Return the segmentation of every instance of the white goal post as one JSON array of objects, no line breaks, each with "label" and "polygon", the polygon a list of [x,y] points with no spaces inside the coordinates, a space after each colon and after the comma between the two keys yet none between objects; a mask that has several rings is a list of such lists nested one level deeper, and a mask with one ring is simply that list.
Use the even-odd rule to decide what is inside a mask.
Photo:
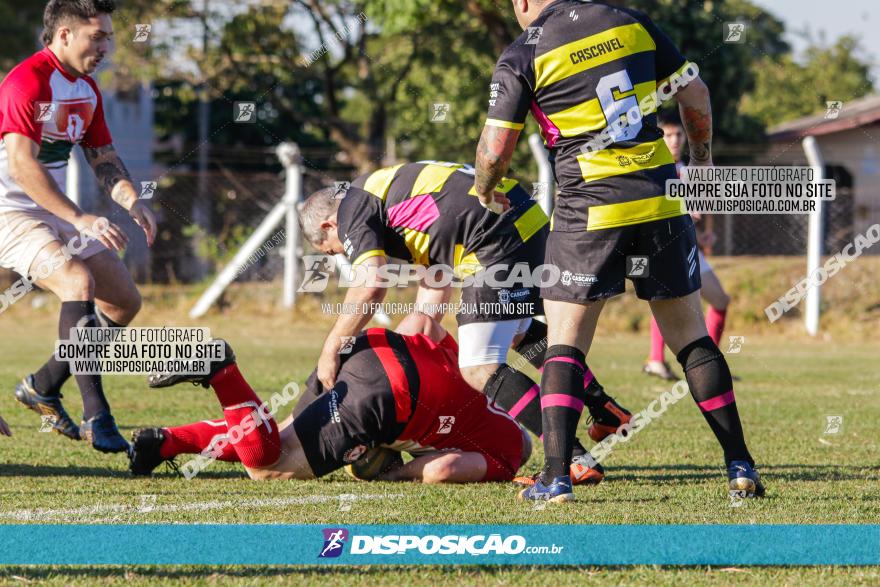
[{"label": "white goal post", "polygon": [[[807,275],[812,275],[821,265],[823,238],[823,201],[817,197],[815,209],[810,212],[808,223],[807,270]],[[821,292],[818,283],[807,290],[805,313],[805,327],[808,334],[815,337],[819,331]],[[823,157],[817,141],[814,136],[808,136],[803,141],[803,146],[808,162],[814,173],[814,178],[817,182],[823,180],[825,175],[825,166]]]}]

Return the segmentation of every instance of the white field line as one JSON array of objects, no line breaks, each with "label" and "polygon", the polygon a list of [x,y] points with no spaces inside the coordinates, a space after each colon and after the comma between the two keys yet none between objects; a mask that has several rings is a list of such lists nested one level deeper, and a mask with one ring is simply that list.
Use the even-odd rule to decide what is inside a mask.
[{"label": "white field line", "polygon": [[310,505],[336,501],[341,504],[362,501],[375,501],[402,497],[404,494],[385,494],[363,495],[341,494],[343,495],[318,495],[284,498],[258,499],[234,501],[213,501],[163,505],[155,505],[141,498],[141,503],[136,505],[122,504],[111,504],[73,508],[53,509],[16,510],[0,512],[0,521],[40,522],[50,520],[54,521],[73,522],[83,518],[91,518],[87,521],[93,523],[107,520],[94,520],[95,516],[116,514],[111,521],[119,515],[139,515],[154,513],[197,512],[227,509],[275,507],[295,505]]}]

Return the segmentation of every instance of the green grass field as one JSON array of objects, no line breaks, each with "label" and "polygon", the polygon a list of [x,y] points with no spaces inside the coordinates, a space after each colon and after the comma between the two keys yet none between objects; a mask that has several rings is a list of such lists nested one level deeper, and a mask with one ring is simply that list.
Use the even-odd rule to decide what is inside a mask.
[{"label": "green grass field", "polygon": [[[41,364],[49,354],[55,335],[55,303],[35,309],[26,300],[3,315],[4,335],[0,341],[0,412],[13,428],[14,438],[0,438],[0,523],[332,523],[664,524],[877,523],[880,518],[880,401],[876,342],[814,341],[804,338],[728,330],[747,337],[741,353],[729,355],[747,437],[768,489],[768,498],[732,508],[726,493],[720,450],[692,401],[686,397],[607,459],[607,480],[598,487],[577,489],[577,504],[540,510],[515,502],[515,488],[504,484],[434,487],[415,484],[356,483],[339,473],[315,482],[250,482],[239,467],[219,462],[190,482],[163,470],[152,479],[130,479],[124,457],[104,455],[57,435],[39,432],[40,418],[15,403],[11,392],[17,380]],[[191,584],[269,584],[319,580],[324,584],[537,584],[807,584],[880,584],[880,568],[736,569],[696,568],[454,569],[450,568],[360,569],[332,573],[313,569],[190,568],[6,568],[0,568],[3,583],[90,584],[96,581],[135,585],[175,580]],[[232,342],[244,374],[264,399],[290,381],[302,382],[311,370],[328,321],[311,315],[281,316],[269,309],[238,318],[233,309],[198,322]],[[188,386],[149,392],[139,377],[112,377],[104,383],[124,436],[141,427],[180,424],[221,415],[212,392]],[[605,388],[631,410],[640,410],[670,386],[638,373],[648,345],[647,337],[603,327],[589,360]],[[173,302],[155,294],[137,324],[141,326],[193,324]],[[841,434],[823,435],[826,415],[843,415],[845,425]],[[74,416],[80,407],[77,389],[70,382],[65,389],[67,406]],[[525,469],[536,470],[541,457],[539,449]],[[339,498],[346,493],[358,496],[349,503]]]}]

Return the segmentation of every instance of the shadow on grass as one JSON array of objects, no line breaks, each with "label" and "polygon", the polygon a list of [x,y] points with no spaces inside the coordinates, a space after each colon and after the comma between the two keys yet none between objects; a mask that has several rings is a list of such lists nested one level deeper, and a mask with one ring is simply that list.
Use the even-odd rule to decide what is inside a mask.
[{"label": "shadow on grass", "polygon": [[67,466],[16,464],[0,464],[0,477],[104,477],[123,478],[129,476],[127,472],[107,468],[97,467]]},{"label": "shadow on grass", "polygon": [[[608,467],[608,481],[612,483],[616,481],[648,481],[717,480],[723,477],[725,471],[720,467],[680,464],[643,466],[625,465]],[[782,464],[759,467],[763,477],[770,480],[826,482],[830,481],[853,480],[861,481],[876,478],[880,468],[827,465]],[[0,464],[0,477],[100,477],[142,479],[133,477],[126,471],[115,469],[96,467],[37,465],[21,464]],[[248,479],[245,471],[226,470],[222,471],[206,471],[199,474],[197,479]],[[152,479],[174,479],[183,477],[169,469],[162,468],[155,472]],[[328,481],[346,481],[344,477]]]},{"label": "shadow on grass", "polygon": [[[20,464],[0,464],[0,477],[106,477],[122,479],[148,479],[144,477],[133,477],[128,471],[115,469],[96,467],[38,465]],[[198,475],[198,479],[247,479],[245,471],[231,471],[202,472]],[[170,470],[159,469],[152,478],[157,479],[165,479],[184,478]]]},{"label": "shadow on grass", "polygon": [[[874,472],[870,473],[870,467],[829,465],[785,464],[770,464],[762,466],[759,462],[757,469],[761,472],[763,480],[798,481],[806,481],[823,482],[849,480],[863,481],[876,476],[878,469],[874,467]],[[724,468],[701,465],[684,465],[640,466],[626,465],[618,466],[608,466],[608,481],[636,481],[716,480],[724,475]],[[669,473],[656,473],[660,468]]]}]

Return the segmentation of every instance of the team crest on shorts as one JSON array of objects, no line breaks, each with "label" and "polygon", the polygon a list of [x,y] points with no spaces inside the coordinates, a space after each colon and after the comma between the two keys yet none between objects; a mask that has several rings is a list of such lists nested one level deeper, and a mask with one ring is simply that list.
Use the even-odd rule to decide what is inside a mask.
[{"label": "team crest on shorts", "polygon": [[368,448],[364,445],[359,445],[352,448],[345,452],[343,456],[343,460],[348,463],[354,462],[358,460],[367,452]]},{"label": "team crest on shorts", "polygon": [[526,299],[530,296],[530,289],[523,289],[511,290],[505,288],[498,290],[498,298],[500,303],[505,304]]},{"label": "team crest on shorts", "polygon": [[566,270],[561,273],[561,283],[566,286],[570,285],[573,283],[581,287],[585,287],[598,282],[598,277],[593,274],[574,273]]}]

